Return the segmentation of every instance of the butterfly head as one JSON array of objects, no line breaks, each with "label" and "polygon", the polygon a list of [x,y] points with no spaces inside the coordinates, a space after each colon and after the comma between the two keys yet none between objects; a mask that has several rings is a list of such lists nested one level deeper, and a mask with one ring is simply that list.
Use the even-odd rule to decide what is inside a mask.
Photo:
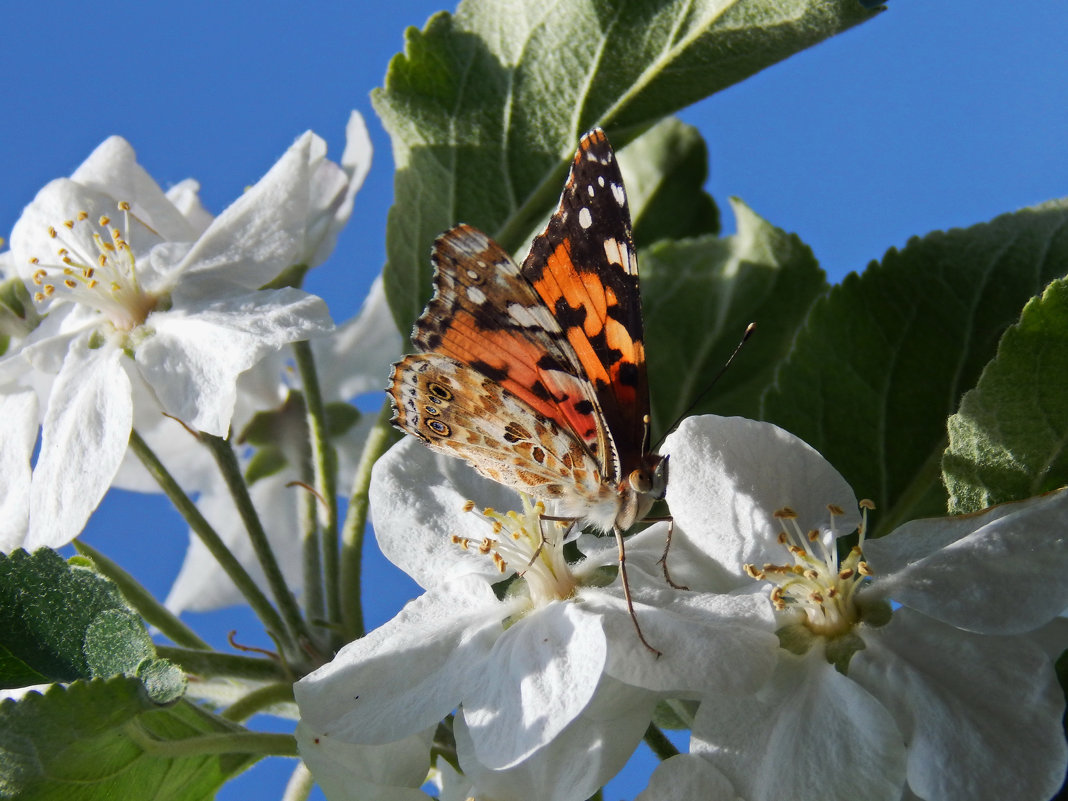
[{"label": "butterfly head", "polygon": [[629,473],[620,484],[619,491],[622,501],[620,505],[615,524],[620,530],[625,531],[646,516],[655,501],[663,498],[666,490],[668,471],[668,457],[653,453],[646,453],[640,465]]}]

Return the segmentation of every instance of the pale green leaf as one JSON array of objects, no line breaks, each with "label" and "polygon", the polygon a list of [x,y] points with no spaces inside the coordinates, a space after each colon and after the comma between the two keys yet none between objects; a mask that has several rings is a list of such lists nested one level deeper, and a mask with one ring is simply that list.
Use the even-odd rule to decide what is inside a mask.
[{"label": "pale green leaf", "polygon": [[[772,380],[775,365],[785,356],[810,305],[827,288],[824,276],[809,248],[796,237],[771,226],[737,198],[730,201],[736,220],[737,234],[723,238],[707,236],[681,242],[662,242],[639,253],[646,329],[646,350],[653,404],[653,431],[660,437],[683,413],[712,413],[757,416],[760,396]],[[755,332],[721,380],[691,409],[694,402],[721,369],[750,323],[758,324]]]},{"label": "pale green leaf", "polygon": [[1009,328],[1001,339],[996,358],[987,365],[976,387],[965,394],[958,412],[949,419],[949,446],[943,458],[944,477],[950,494],[950,510],[959,513],[975,511],[1002,502],[1020,500],[1068,484],[1068,280],[1058,279],[1025,306],[1019,322]]},{"label": "pale green leaf", "polygon": [[404,331],[421,310],[431,291],[429,249],[435,236],[462,221],[482,229],[512,252],[526,249],[531,232],[555,204],[581,134],[595,126],[604,126],[617,149],[665,116],[737,82],[770,65],[873,16],[855,0],[589,0],[549,3],[538,0],[486,0],[461,3],[455,15],[443,12],[431,18],[423,30],[408,29],[404,53],[391,60],[384,87],[373,92],[372,101],[392,139],[395,165],[395,199],[387,227],[386,291],[397,322]]}]

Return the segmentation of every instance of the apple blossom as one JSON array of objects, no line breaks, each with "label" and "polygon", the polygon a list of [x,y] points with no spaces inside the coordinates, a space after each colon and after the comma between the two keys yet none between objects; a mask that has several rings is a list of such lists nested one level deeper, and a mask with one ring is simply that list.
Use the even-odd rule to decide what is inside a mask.
[{"label": "apple blossom", "polygon": [[[691,752],[709,760],[748,801],[788,797],[899,799],[906,792],[928,799],[1048,799],[1060,786],[1068,759],[1061,724],[1064,701],[1048,656],[1027,634],[1052,620],[1068,603],[1068,537],[1068,490],[964,516],[911,521],[878,540],[864,541],[869,502],[858,504],[842,477],[811,447],[772,424],[709,416],[686,420],[664,445],[673,466],[667,496],[674,518],[676,540],[669,557],[673,573],[693,589],[735,589],[762,584],[779,619],[780,659],[772,679],[751,699],[713,691],[705,695],[693,726]],[[860,527],[860,543],[840,562],[834,540]]]},{"label": "apple blossom", "polygon": [[[41,451],[33,474],[27,547],[62,545],[77,534],[115,476],[136,417],[147,407],[174,416],[194,428],[222,436],[228,431],[236,399],[236,378],[264,356],[290,342],[324,334],[331,326],[324,302],[295,288],[259,289],[285,269],[315,256],[336,230],[336,222],[350,204],[344,169],[324,167],[325,144],[310,131],[298,139],[266,176],[206,226],[189,184],[171,195],[182,202],[176,206],[136,161],[130,145],[116,136],[105,141],[69,179],[57,179],[42,189],[17,222],[10,239],[14,265],[35,288],[35,301],[47,317],[0,366],[0,373],[24,366],[56,376],[43,411]],[[324,170],[332,175],[330,205],[310,189],[323,179]]]}]

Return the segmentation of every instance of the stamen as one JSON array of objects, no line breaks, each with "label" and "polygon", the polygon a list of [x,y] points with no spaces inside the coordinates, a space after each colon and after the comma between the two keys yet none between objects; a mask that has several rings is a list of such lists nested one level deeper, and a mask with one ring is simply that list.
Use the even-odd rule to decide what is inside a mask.
[{"label": "stamen", "polygon": [[[160,302],[160,298],[144,291],[138,281],[136,260],[124,232],[130,225],[130,203],[123,201],[117,204],[124,214],[125,227],[113,226],[112,218],[106,214],[99,215],[95,224],[90,221],[88,211],[79,210],[72,219],[63,220],[60,228],[51,225],[46,228],[47,235],[59,245],[54,259],[44,260],[38,256],[30,257],[30,263],[41,268],[34,272],[33,282],[44,289],[33,298],[39,303],[67,300],[87,306],[98,312],[114,331],[124,335],[143,323]],[[45,285],[46,278],[58,274],[65,276],[61,282]],[[103,271],[105,280],[98,280],[97,271]],[[124,258],[117,258],[120,252],[126,253]]]}]

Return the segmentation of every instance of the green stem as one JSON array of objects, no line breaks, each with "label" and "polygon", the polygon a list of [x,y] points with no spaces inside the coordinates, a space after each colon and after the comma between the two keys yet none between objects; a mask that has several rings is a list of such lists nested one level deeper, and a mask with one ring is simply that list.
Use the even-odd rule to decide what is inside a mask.
[{"label": "green stem", "polygon": [[[300,529],[302,533],[302,561],[304,586],[303,603],[307,619],[313,623],[325,619],[325,607],[322,565],[322,548],[318,515],[318,499],[313,491],[303,490],[299,499]],[[312,459],[312,450],[309,438],[302,442],[300,470],[301,481],[308,487],[313,487],[315,482],[315,471]],[[302,407],[306,409],[305,399],[301,396]]]},{"label": "green stem", "polygon": [[314,778],[304,762],[298,762],[286,786],[282,801],[307,801],[315,783]]},{"label": "green stem", "polygon": [[651,723],[643,736],[644,740],[658,758],[662,761],[667,759],[680,753],[674,745],[655,724]]},{"label": "green stem", "polygon": [[[286,624],[287,643],[292,647],[296,641],[301,639],[310,644],[313,640],[296,601],[279,566],[245,482],[237,458],[229,441],[200,431],[198,437],[210,450],[221,472],[236,506],[265,577]],[[294,658],[303,657],[303,652],[294,650],[289,655]]]},{"label": "green stem", "polygon": [[250,606],[271,635],[277,638],[286,635],[286,630],[282,619],[252,578],[159,460],[151,449],[134,429],[130,438],[130,447],[159,485],[173,505],[187,522],[241,593],[248,601]]},{"label": "green stem", "polygon": [[168,646],[156,645],[157,655],[175,663],[188,673],[206,677],[215,676],[225,676],[265,681],[291,681],[292,677],[284,665],[276,660],[210,651],[193,650]]},{"label": "green stem", "polygon": [[190,628],[162,604],[134,578],[117,564],[87,544],[76,539],[73,544],[78,552],[89,557],[93,562],[97,570],[116,584],[129,604],[151,625],[156,627],[165,636],[178,645],[192,649],[211,650],[211,646],[204,641]]},{"label": "green stem", "polygon": [[368,497],[372,466],[394,440],[393,430],[389,423],[392,413],[391,403],[387,397],[380,411],[377,419],[366,440],[353,482],[347,513],[342,532],[341,573],[342,624],[346,642],[356,639],[364,635],[361,594],[361,577],[363,542],[368,509]]},{"label": "green stem", "polygon": [[159,739],[139,725],[136,719],[123,725],[123,732],[146,753],[154,756],[173,758],[229,753],[252,754],[263,756],[298,756],[296,741],[293,735],[255,732],[240,732],[204,735],[177,740],[167,740]]},{"label": "green stem", "polygon": [[320,389],[316,365],[310,343],[303,341],[294,343],[293,349],[298,370],[300,374],[306,407],[308,429],[314,475],[314,486],[321,499],[319,507],[322,535],[322,561],[328,621],[336,625],[341,619],[340,572],[339,568],[338,539],[337,478],[336,463],[329,440],[325,407]]},{"label": "green stem", "polygon": [[293,686],[292,682],[281,682],[262,687],[247,694],[230,705],[221,715],[225,719],[237,722],[243,721],[263,710],[279,703],[294,702]]}]

